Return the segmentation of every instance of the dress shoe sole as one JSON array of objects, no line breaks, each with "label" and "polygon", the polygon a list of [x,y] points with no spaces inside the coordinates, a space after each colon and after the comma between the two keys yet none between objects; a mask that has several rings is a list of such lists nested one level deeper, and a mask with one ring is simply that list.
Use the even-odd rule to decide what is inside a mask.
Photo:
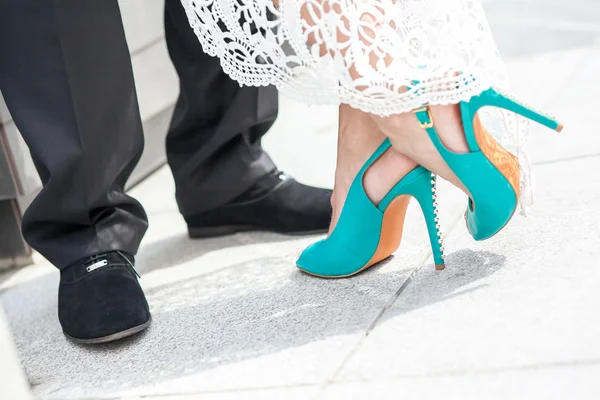
[{"label": "dress shoe sole", "polygon": [[210,238],[232,235],[237,233],[257,231],[270,232],[293,236],[301,236],[326,233],[329,229],[323,229],[304,231],[282,231],[247,225],[226,225],[228,226],[210,227],[189,227],[188,230],[189,237],[193,239]]},{"label": "dress shoe sole", "polygon": [[119,340],[136,334],[148,328],[152,321],[152,317],[148,321],[143,324],[133,327],[123,331],[119,332],[106,336],[98,338],[88,339],[80,339],[72,337],[67,334],[63,332],[64,335],[70,340],[76,343],[81,344],[99,344],[111,342]]}]

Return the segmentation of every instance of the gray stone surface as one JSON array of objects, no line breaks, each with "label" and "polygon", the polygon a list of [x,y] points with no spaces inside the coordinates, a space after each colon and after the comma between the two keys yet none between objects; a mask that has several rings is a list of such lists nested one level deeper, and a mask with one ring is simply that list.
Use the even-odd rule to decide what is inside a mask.
[{"label": "gray stone surface", "polygon": [[[14,283],[26,270],[9,279],[5,286],[17,285],[1,296],[15,329],[24,363],[38,393],[51,398],[75,398],[86,395],[158,395],[191,392],[201,387],[203,391],[212,391],[268,387],[274,385],[316,385],[334,375],[345,358],[358,343],[418,264],[430,254],[428,244],[416,206],[412,206],[407,219],[406,238],[402,249],[393,260],[353,279],[331,281],[312,279],[294,268],[295,257],[313,238],[292,238],[270,234],[242,234],[227,238],[199,242],[185,239],[185,226],[177,214],[171,194],[173,184],[167,171],[163,170],[151,180],[136,188],[134,195],[144,201],[151,218],[151,227],[140,255],[138,264],[154,317],[154,324],[146,334],[122,344],[91,349],[73,345],[63,339],[56,321],[55,291],[58,275],[48,267],[41,276],[23,278],[27,283]],[[456,217],[450,213],[457,205],[445,201],[441,211],[448,221]],[[465,200],[445,185],[441,192],[455,199]],[[165,194],[156,197],[157,187]]]},{"label": "gray stone surface", "polygon": [[[538,168],[538,200],[535,213],[527,219],[518,218],[492,240],[474,244],[462,225],[453,231],[446,244],[452,250],[446,270],[440,273],[430,268],[422,269],[338,376],[340,380],[349,381],[400,377],[462,374],[527,369],[545,370],[563,366],[600,362],[600,349],[597,345],[600,329],[596,316],[600,300],[597,290],[600,284],[600,276],[597,269],[598,249],[589,238],[599,236],[600,216],[595,205],[596,189],[587,184],[596,174],[593,167],[599,160],[584,159],[547,165]],[[395,342],[394,351],[389,351],[390,344]]]},{"label": "gray stone surface", "polygon": [[[44,399],[124,398],[191,399],[432,399],[594,399],[599,397],[600,331],[597,315],[600,298],[598,269],[600,224],[597,198],[600,194],[597,171],[600,166],[600,138],[596,131],[600,62],[600,4],[590,0],[484,1],[517,94],[561,117],[567,126],[561,136],[534,126],[530,143],[536,176],[537,202],[528,219],[517,217],[498,237],[476,244],[467,235],[461,216],[465,197],[446,184],[441,189],[443,231],[449,232],[446,247],[450,252],[446,271],[433,271],[422,219],[414,205],[410,207],[402,248],[390,262],[349,280],[324,281],[307,277],[293,267],[295,256],[315,238],[297,238],[263,233],[241,234],[221,239],[190,241],[173,199],[173,183],[168,170],[163,169],[132,192],[147,208],[152,223],[138,261],[155,320],[153,326],[143,335],[118,344],[90,348],[72,345],[62,337],[56,317],[57,272],[42,260],[27,269],[0,276],[0,298],[14,331],[17,346],[35,394]],[[264,143],[278,164],[303,182],[324,186],[333,184],[336,108],[303,106],[282,97],[280,118]],[[145,16],[156,23],[156,7]],[[141,43],[151,32],[132,39]],[[161,106],[148,101],[148,111]]]},{"label": "gray stone surface", "polygon": [[204,400],[228,400],[249,399],[274,400],[310,400],[318,398],[320,391],[318,387],[307,386],[309,387],[300,387],[280,388],[253,390],[237,390],[225,392],[208,392],[184,394],[182,395],[153,396],[151,400],[195,400],[199,399]]},{"label": "gray stone surface", "polygon": [[2,357],[0,360],[0,393],[3,399],[20,400],[28,400],[32,398],[29,385],[23,372],[17,352],[14,345],[13,339],[2,308],[0,306],[0,354]]},{"label": "gray stone surface", "polygon": [[366,399],[389,400],[405,399],[426,400],[495,400],[518,399],[528,400],[533,399],[556,400],[572,399],[583,400],[596,400],[600,391],[600,366],[583,364],[582,365],[556,366],[547,370],[530,369],[489,371],[484,373],[462,373],[428,376],[412,376],[388,380],[380,380],[369,382],[334,383],[321,392],[317,398],[321,400],[361,400]]}]

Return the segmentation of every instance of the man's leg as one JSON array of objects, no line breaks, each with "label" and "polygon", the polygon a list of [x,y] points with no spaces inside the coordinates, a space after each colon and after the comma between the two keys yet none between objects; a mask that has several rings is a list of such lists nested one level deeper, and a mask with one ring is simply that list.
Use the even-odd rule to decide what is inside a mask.
[{"label": "man's leg", "polygon": [[[278,94],[274,87],[242,87],[223,73],[218,59],[204,53],[196,36],[190,27],[180,0],[165,0],[165,30],[169,54],[180,78],[180,95],[176,105],[167,140],[168,160],[176,182],[178,203],[184,215],[206,212],[225,204],[247,190],[261,177],[274,170],[275,166],[260,144],[261,137],[267,132],[276,119],[278,106]],[[223,177],[231,177],[228,181]]]},{"label": "man's leg", "polygon": [[80,339],[94,339],[119,333],[138,325],[149,318],[145,299],[129,265],[147,228],[146,214],[138,202],[124,193],[124,186],[143,150],[143,136],[129,54],[116,0],[0,0],[0,88],[13,118],[29,147],[44,187],[24,215],[22,230],[27,242],[61,270],[61,286],[59,292],[59,315],[65,333]]},{"label": "man's leg", "polygon": [[270,158],[261,147],[261,138],[271,127],[277,116],[278,95],[275,87],[241,87],[223,72],[218,59],[204,53],[196,35],[190,26],[180,0],[166,0],[165,15],[165,32],[170,55],[180,79],[180,94],[175,110],[167,140],[167,156],[175,179],[179,209],[189,224],[196,228],[189,231],[192,236],[209,236],[256,228],[288,232],[302,232],[326,230],[331,216],[330,191],[301,185],[279,173]]}]

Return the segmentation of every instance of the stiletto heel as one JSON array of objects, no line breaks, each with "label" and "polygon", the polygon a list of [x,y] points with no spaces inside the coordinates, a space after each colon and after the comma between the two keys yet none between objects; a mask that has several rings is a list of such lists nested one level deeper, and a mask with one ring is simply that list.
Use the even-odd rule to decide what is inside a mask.
[{"label": "stiletto heel", "polygon": [[400,245],[406,212],[411,196],[417,199],[425,216],[437,270],[443,269],[444,265],[435,198],[435,181],[428,170],[422,167],[417,167],[400,180],[386,195],[377,207],[367,197],[363,184],[363,179],[368,168],[392,145],[387,138],[360,170],[351,186],[338,222],[330,236],[313,244],[303,251],[297,262],[298,268],[309,274],[325,278],[340,278],[352,276],[389,257]]},{"label": "stiletto heel", "polygon": [[[535,109],[531,106],[524,104],[511,95],[505,94],[495,89],[490,89],[473,98],[472,98],[466,111],[468,112],[467,116],[471,116],[470,121],[474,117],[476,112],[481,108],[488,105],[502,108],[520,115],[558,132],[562,132],[563,126],[555,118],[550,116]],[[462,102],[461,107],[462,110]]]},{"label": "stiletto heel", "polygon": [[415,185],[415,190],[410,193],[418,202],[423,213],[427,227],[436,270],[443,270],[445,267],[445,259],[442,235],[439,221],[437,196],[436,175],[432,173],[422,175],[424,180],[428,181],[421,184]]},{"label": "stiletto heel", "polygon": [[437,150],[470,193],[470,197],[465,215],[468,230],[475,240],[485,240],[495,235],[508,223],[516,210],[520,193],[520,173],[518,159],[495,141],[479,120],[477,113],[482,107],[493,106],[509,110],[557,131],[562,131],[562,125],[553,118],[539,112],[493,89],[488,89],[479,95],[472,97],[470,101],[460,103],[460,107],[464,133],[470,152],[465,154],[454,153],[446,148],[438,136],[429,107],[425,106],[414,111],[421,127],[427,131]]}]

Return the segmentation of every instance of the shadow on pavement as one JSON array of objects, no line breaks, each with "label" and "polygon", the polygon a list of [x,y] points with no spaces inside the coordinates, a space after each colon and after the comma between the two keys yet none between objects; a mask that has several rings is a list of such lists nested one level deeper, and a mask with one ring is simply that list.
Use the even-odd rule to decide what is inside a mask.
[{"label": "shadow on pavement", "polygon": [[136,258],[136,268],[141,273],[147,273],[155,270],[168,268],[192,261],[209,253],[215,251],[247,245],[263,244],[284,242],[292,240],[294,237],[265,232],[260,233],[246,234],[241,234],[198,240],[200,239],[190,239],[186,233],[175,235],[147,244],[143,244]]},{"label": "shadow on pavement", "polygon": [[391,319],[398,315],[414,311],[420,308],[473,292],[485,286],[483,282],[475,286],[471,285],[492,275],[502,268],[506,262],[505,256],[486,251],[476,252],[468,249],[464,249],[448,255],[447,261],[447,268],[441,272],[435,272],[433,264],[424,266],[396,302],[394,306],[383,316],[382,321]]},{"label": "shadow on pavement", "polygon": [[[316,279],[294,269],[295,253],[274,257],[264,257],[233,265],[194,278],[150,288],[147,292],[154,319],[153,325],[143,334],[118,342],[94,347],[75,345],[64,339],[56,318],[55,295],[57,276],[45,276],[15,289],[29,293],[45,290],[45,301],[32,302],[33,307],[20,306],[21,315],[15,315],[15,307],[8,307],[13,314],[11,319],[18,347],[37,394],[46,397],[66,397],[101,392],[107,395],[114,392],[162,383],[233,363],[261,357],[294,348],[302,354],[300,347],[325,340],[341,340],[338,336],[363,332],[372,324],[384,305],[409,277],[410,269],[388,272],[383,264],[351,279],[331,280]],[[463,250],[449,256],[448,269],[432,279],[419,280],[422,270],[410,285],[420,285],[417,294],[408,299],[400,297],[399,306],[389,310],[382,318],[387,319],[478,289],[464,287],[492,275],[504,265],[504,257],[492,253]],[[140,260],[145,272],[190,260],[214,249],[239,245],[239,239],[225,238],[194,242],[182,236],[175,236],[145,249]],[[3,303],[25,298],[24,292],[17,295],[10,291],[1,297]],[[250,243],[260,243],[266,238],[258,235],[243,239]],[[287,239],[281,235],[265,236],[273,243]],[[328,356],[313,349],[307,350],[313,362],[315,350],[318,358]],[[163,265],[162,258],[172,260],[171,264]]]}]

